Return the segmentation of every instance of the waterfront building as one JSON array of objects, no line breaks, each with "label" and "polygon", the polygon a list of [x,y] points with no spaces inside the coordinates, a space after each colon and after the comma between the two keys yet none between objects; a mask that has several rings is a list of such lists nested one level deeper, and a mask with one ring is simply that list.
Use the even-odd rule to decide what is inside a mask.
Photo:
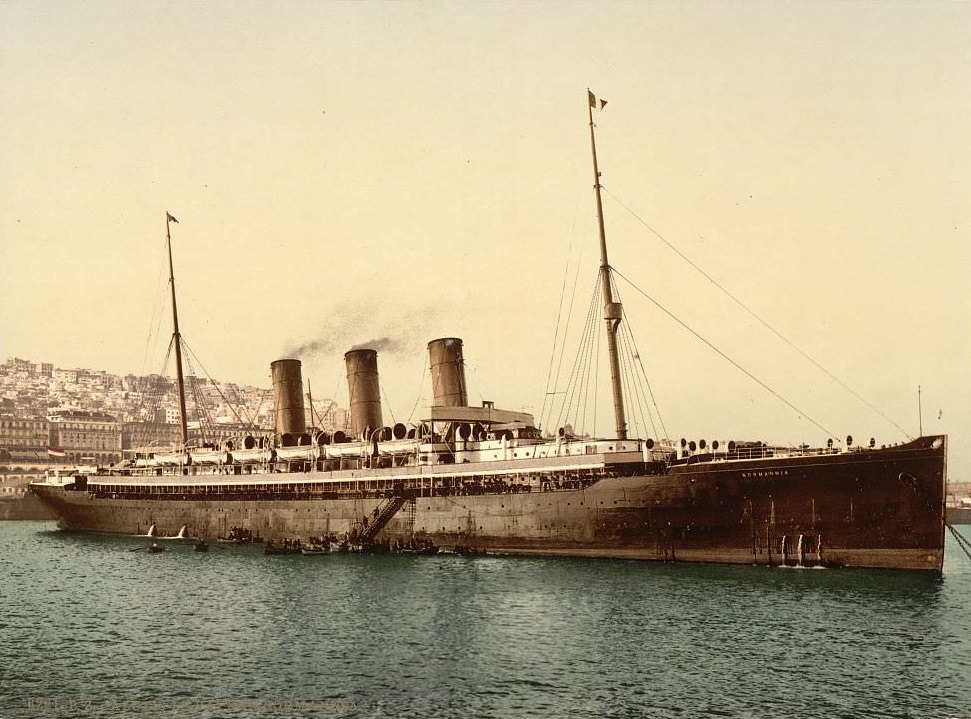
[{"label": "waterfront building", "polygon": [[0,451],[5,451],[9,460],[43,462],[48,459],[47,448],[50,444],[50,423],[47,419],[11,416],[0,416]]},{"label": "waterfront building", "polygon": [[113,416],[102,413],[74,410],[68,410],[50,416],[51,428],[50,434],[53,444],[64,450],[71,461],[80,464],[90,463],[105,466],[119,462],[122,458],[122,426]]},{"label": "waterfront building", "polygon": [[143,421],[123,422],[122,429],[122,445],[124,449],[146,448],[150,447],[167,448],[178,446],[181,442],[181,430],[179,424],[175,423]]}]

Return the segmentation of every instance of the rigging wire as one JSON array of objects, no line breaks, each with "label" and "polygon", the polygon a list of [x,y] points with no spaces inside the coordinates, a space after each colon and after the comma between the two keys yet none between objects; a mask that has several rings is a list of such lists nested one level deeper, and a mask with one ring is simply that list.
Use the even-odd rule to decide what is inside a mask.
[{"label": "rigging wire", "polygon": [[599,335],[597,331],[600,325],[597,317],[599,305],[600,284],[598,280],[593,299],[591,301],[587,324],[588,330],[586,334],[586,351],[583,357],[584,361],[581,367],[581,374],[577,377],[578,384],[577,388],[578,394],[577,416],[581,427],[584,433],[588,433],[587,410],[590,403],[590,376],[596,377],[595,369]]},{"label": "rigging wire", "polygon": [[422,395],[422,389],[424,386],[425,378],[428,371],[428,367],[424,359],[422,362],[422,374],[419,382],[419,386],[418,390],[415,394],[416,399],[408,418],[407,423],[413,423]]},{"label": "rigging wire", "polygon": [[[591,424],[591,431],[596,432],[598,403],[596,400],[598,396],[600,372],[599,367],[601,352],[593,350],[592,355],[595,361],[592,372],[593,372],[593,416]],[[594,322],[595,335],[593,341],[593,348],[601,348],[601,335],[605,327],[605,323],[597,318]]]},{"label": "rigging wire", "polygon": [[163,396],[163,381],[173,350],[173,343],[170,341],[160,375],[152,375],[153,379],[142,394],[141,399],[135,410],[135,415],[143,421],[154,423],[161,408]]},{"label": "rigging wire", "polygon": [[333,399],[323,413],[317,412],[312,396],[312,392],[308,378],[308,386],[307,397],[310,408],[312,430],[312,434],[316,435],[317,430],[323,431],[325,417],[333,410]]},{"label": "rigging wire", "polygon": [[[181,345],[187,352],[184,358],[188,370],[185,375],[185,380],[192,398],[193,407],[198,425],[198,435],[204,442],[207,438],[207,433],[211,434],[214,424],[207,406],[202,397],[200,379],[191,360],[192,352],[183,340]],[[188,416],[185,421],[188,422]]]},{"label": "rigging wire", "polygon": [[745,368],[680,319],[670,311],[641,289],[616,269],[612,269],[615,274],[623,279],[635,290],[702,342],[778,399],[834,439],[837,435],[826,428],[808,414],[800,409]]},{"label": "rigging wire", "polygon": [[638,381],[636,373],[637,368],[634,351],[629,333],[622,333],[618,336],[619,342],[619,349],[623,356],[623,360],[620,365],[623,372],[624,394],[628,404],[628,415],[634,426],[635,436],[645,436],[649,428],[653,431],[653,436],[658,436],[656,426],[645,397],[642,383]]},{"label": "rigging wire", "polygon": [[[636,345],[634,336],[629,326],[625,324],[625,334],[633,349],[633,355],[632,360],[635,367],[639,372],[640,380],[637,384],[642,387],[642,394],[646,390],[644,400],[653,430],[658,437],[669,437],[668,433],[650,381],[643,363],[642,356]],[[654,423],[655,414],[661,431],[659,434]]]},{"label": "rigging wire", "polygon": [[[553,378],[553,370],[559,339],[564,300],[566,295],[567,282],[569,273],[569,258],[564,268],[564,271],[555,329],[549,364],[543,403],[540,415],[540,424],[541,426],[546,417],[547,406],[553,403],[551,386],[555,388],[555,382]],[[572,241],[568,251],[568,259],[572,248]],[[572,297],[571,299],[571,310],[572,308]],[[564,336],[566,331],[564,328]]]},{"label": "rigging wire", "polygon": [[589,397],[590,373],[594,363],[593,355],[596,347],[597,330],[600,324],[597,318],[599,306],[598,299],[600,291],[601,273],[598,274],[587,315],[583,328],[573,366],[569,374],[563,401],[556,425],[561,427],[566,424],[566,420],[572,416],[582,429],[586,427],[586,411]]},{"label": "rigging wire", "polygon": [[267,399],[272,393],[272,389],[265,389],[262,394],[258,405],[248,426],[251,429],[263,429],[257,425],[257,420],[260,415],[260,412]]},{"label": "rigging wire", "polygon": [[[602,273],[598,273],[578,345],[578,349],[567,382],[556,423],[560,427],[572,422],[577,433],[596,430],[597,416],[600,407],[596,400],[599,390],[600,339],[605,326],[600,315]],[[619,348],[623,360],[621,380],[631,420],[637,432],[643,427],[645,434],[649,427],[655,436],[660,437],[667,434],[656,399],[628,323],[622,323]],[[619,290],[615,285],[616,298],[621,301]],[[657,432],[660,423],[662,433]],[[554,408],[551,402],[550,411]]]},{"label": "rigging wire", "polygon": [[[565,324],[566,329],[570,326],[572,319],[572,314],[577,294],[581,266],[578,260]],[[552,384],[554,390],[559,384],[560,377],[562,372],[563,362],[566,352],[566,338],[567,330],[564,329],[562,340],[560,344],[559,357],[557,363],[556,372]],[[551,420],[554,409],[555,400],[551,397],[549,406],[550,418]],[[565,277],[569,269],[569,261],[565,270]],[[541,424],[545,417],[541,414]],[[556,351],[555,343],[554,345],[554,356]],[[561,423],[557,422],[555,424],[559,425]]]},{"label": "rigging wire", "polygon": [[[588,371],[585,383],[589,386],[591,375],[593,379],[593,394],[587,392],[583,407],[584,427],[586,427],[587,403],[593,404],[593,417],[590,423],[590,432],[596,432],[597,424],[597,408],[599,404],[597,400],[597,395],[600,388],[600,354],[597,350],[600,345],[600,336],[604,329],[604,324],[599,317],[594,317],[592,322],[593,326],[593,337],[590,343],[590,350],[591,366]],[[595,304],[599,310],[600,304],[595,300],[590,303],[592,309]],[[596,287],[600,287],[599,281]]]},{"label": "rigging wire", "polygon": [[[620,327],[622,343],[630,345],[627,349],[633,386],[640,396],[639,404],[643,403],[641,410],[643,422],[645,413],[649,421],[654,435],[661,438],[654,421],[654,415],[657,414],[657,422],[661,427],[664,437],[668,436],[667,431],[650,382],[643,364],[641,355],[637,347],[633,332],[627,322],[622,322]],[[614,290],[618,302],[623,303],[619,287],[614,282]],[[637,369],[641,370],[638,378]],[[653,405],[654,412],[650,411]]]},{"label": "rigging wire", "polygon": [[[550,399],[543,413],[543,421],[557,419],[554,426],[562,427],[571,422],[576,432],[596,431],[599,386],[600,339],[605,327],[599,312],[603,274],[598,272],[573,364],[569,372],[565,390],[561,392],[555,391],[559,384],[559,366],[553,381],[548,384],[548,396],[559,394],[563,396],[560,402]],[[656,399],[628,323],[621,323],[620,346],[623,372],[621,379],[631,419],[637,431],[651,429],[654,435],[659,437],[668,435]],[[558,344],[560,367],[565,356],[566,338],[564,331],[560,336],[563,344]],[[574,304],[579,276],[579,267],[570,304],[570,315]],[[614,283],[617,300],[621,301],[619,290]],[[658,432],[659,423],[662,431]]]},{"label": "rigging wire", "polygon": [[233,414],[236,420],[241,424],[248,424],[240,416],[235,407],[228,399],[220,386],[211,376],[193,351],[183,339],[182,343],[183,349],[187,352],[187,357],[190,356],[198,363],[203,372],[216,389],[219,395]]},{"label": "rigging wire", "polygon": [[601,185],[608,195],[633,217],[665,244],[670,249],[746,312],[840,386],[903,433],[909,439],[913,438],[905,429],[841,380],[819,362],[783,335],[754,311],[679,250],[675,246],[605,187]]},{"label": "rigging wire", "polygon": [[157,339],[161,331],[162,315],[161,309],[165,302],[164,298],[167,292],[168,284],[168,279],[164,284],[160,281],[164,274],[165,270],[164,266],[161,262],[158,266],[158,276],[155,285],[158,288],[156,298],[152,305],[152,313],[149,319],[149,324],[145,339],[145,345],[143,353],[142,370],[143,375],[148,364],[149,351],[153,341]]},{"label": "rigging wire", "polygon": [[[189,355],[197,362],[205,375],[213,385],[219,395],[233,414],[239,424],[253,426],[252,420],[244,421],[236,410],[236,408],[228,399],[220,386],[211,376],[193,351],[183,339],[181,344],[187,353],[187,359]],[[211,426],[212,424],[208,409],[204,407],[203,403],[203,410],[201,413],[197,404],[197,413],[206,414]],[[197,394],[194,394],[194,399],[198,400]]]},{"label": "rigging wire", "polygon": [[385,385],[379,376],[379,386],[381,395],[384,399],[383,400],[383,404],[386,404],[388,411],[391,416],[392,426],[397,423],[390,400],[388,399],[388,395],[385,389]]},{"label": "rigging wire", "polygon": [[[333,392],[331,394],[332,398],[338,396],[341,386],[346,383],[346,375],[338,370]],[[348,407],[343,427],[340,429],[349,429],[350,413],[350,407]],[[333,423],[336,430],[337,426],[336,403],[332,406],[333,416],[334,414]]]}]

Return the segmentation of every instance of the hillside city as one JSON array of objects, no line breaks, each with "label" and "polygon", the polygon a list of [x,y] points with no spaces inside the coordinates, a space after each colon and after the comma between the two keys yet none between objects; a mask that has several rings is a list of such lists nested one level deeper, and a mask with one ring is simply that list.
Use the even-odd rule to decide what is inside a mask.
[{"label": "hillside city", "polygon": [[[168,444],[179,439],[179,408],[175,380],[161,375],[115,375],[102,370],[60,368],[19,358],[8,358],[0,367],[0,462],[94,461],[105,464],[121,459],[121,451],[139,446]],[[191,436],[201,443],[241,434],[264,435],[273,433],[275,408],[272,389],[217,382],[206,377],[186,377],[187,417]],[[347,412],[330,399],[314,400],[311,408],[308,402],[308,426],[319,426],[330,431],[347,426]]]}]

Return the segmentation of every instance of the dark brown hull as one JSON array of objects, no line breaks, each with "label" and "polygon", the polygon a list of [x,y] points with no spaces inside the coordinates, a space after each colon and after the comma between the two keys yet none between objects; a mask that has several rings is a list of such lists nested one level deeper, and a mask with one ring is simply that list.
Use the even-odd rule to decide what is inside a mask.
[{"label": "dark brown hull", "polygon": [[[776,565],[843,566],[941,570],[943,560],[946,445],[944,437],[925,437],[897,447],[801,457],[674,463],[665,474],[604,478],[583,489],[452,496],[418,496],[406,502],[379,534],[378,539],[405,539],[422,532],[439,546],[474,546],[491,552]],[[145,534],[153,524],[160,535],[174,535],[186,524],[192,536],[214,537],[228,534],[231,527],[243,526],[271,541],[350,531],[382,506],[383,498],[295,499],[258,498],[234,500],[112,498],[35,483],[33,491],[59,518],[65,529],[124,534]]]}]

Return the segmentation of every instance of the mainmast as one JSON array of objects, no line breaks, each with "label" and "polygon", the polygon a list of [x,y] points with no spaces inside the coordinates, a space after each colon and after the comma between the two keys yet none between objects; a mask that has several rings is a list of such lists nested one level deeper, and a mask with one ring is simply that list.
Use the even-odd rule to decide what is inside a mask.
[{"label": "mainmast", "polygon": [[169,265],[170,270],[169,285],[170,283],[173,318],[173,340],[175,351],[177,374],[177,384],[180,414],[182,447],[186,447],[188,440],[184,380],[181,346],[181,338],[179,329],[174,275],[171,244],[170,223],[178,223],[177,219],[167,212],[166,217],[166,227]]},{"label": "mainmast", "polygon": [[[595,184],[594,184],[599,231],[601,261],[600,268],[604,308],[604,317],[606,321],[608,351],[616,431],[617,438],[622,440],[627,439],[627,426],[625,416],[616,334],[622,318],[622,307],[620,302],[613,302],[610,267],[608,262],[600,180],[595,142],[595,136],[592,110],[597,103],[597,98],[588,90],[588,112]],[[605,103],[601,102],[601,109]]]}]

